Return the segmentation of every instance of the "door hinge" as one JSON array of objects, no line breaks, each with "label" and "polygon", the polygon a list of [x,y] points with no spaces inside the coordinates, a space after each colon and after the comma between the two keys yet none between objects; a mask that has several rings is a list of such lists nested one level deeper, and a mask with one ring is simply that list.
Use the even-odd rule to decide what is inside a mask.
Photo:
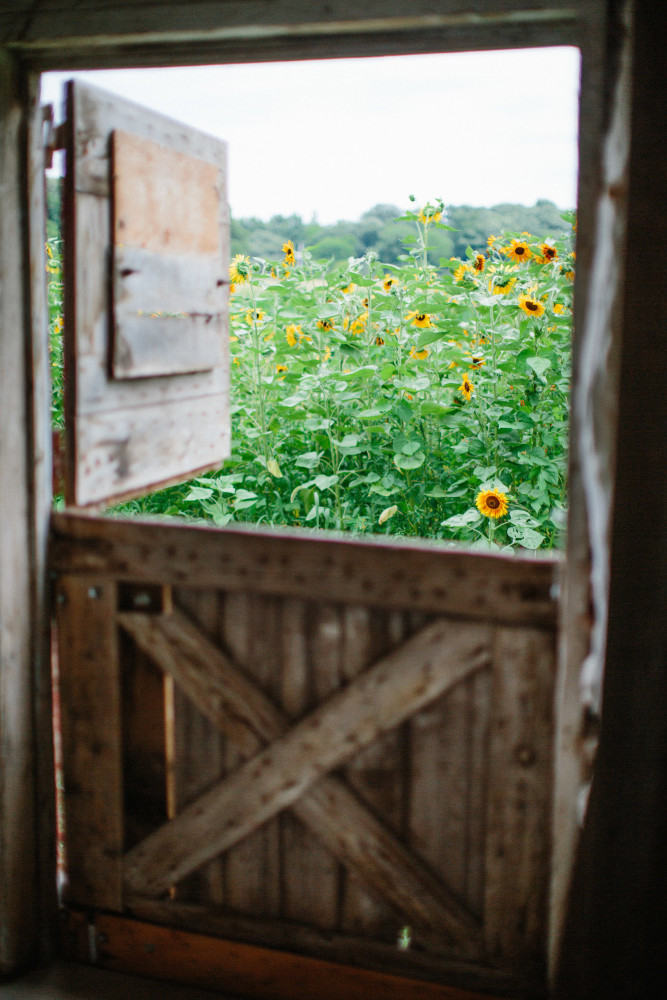
[{"label": "door hinge", "polygon": [[66,147],[69,135],[69,122],[66,120],[57,125],[54,125],[54,114],[53,105],[46,105],[42,107],[44,127],[44,138],[45,166],[47,169],[53,166],[53,154],[58,150],[65,149]]}]

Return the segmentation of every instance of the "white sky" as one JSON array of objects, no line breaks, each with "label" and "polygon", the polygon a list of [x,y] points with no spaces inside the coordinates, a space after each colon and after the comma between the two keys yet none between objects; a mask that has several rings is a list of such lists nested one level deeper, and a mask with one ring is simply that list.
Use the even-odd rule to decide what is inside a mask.
[{"label": "white sky", "polygon": [[229,191],[233,216],[295,214],[327,224],[340,219],[354,219],[377,203],[391,203],[406,209],[410,193],[421,202],[440,197],[448,204],[490,205],[505,201],[531,205],[539,198],[548,198],[564,209],[576,206],[579,51],[571,48],[492,52],[190,68],[46,74],[43,78],[43,99],[61,108],[62,82],[74,75],[229,141],[230,157]]}]

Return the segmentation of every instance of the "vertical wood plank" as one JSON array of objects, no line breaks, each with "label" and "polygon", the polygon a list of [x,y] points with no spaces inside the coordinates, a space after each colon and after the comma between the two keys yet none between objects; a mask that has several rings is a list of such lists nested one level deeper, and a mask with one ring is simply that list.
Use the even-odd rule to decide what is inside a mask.
[{"label": "vertical wood plank", "polygon": [[490,742],[490,767],[487,812],[485,911],[484,931],[486,947],[491,958],[515,965],[532,962],[541,965],[545,957],[549,870],[555,658],[555,638],[552,633],[526,629],[498,628],[494,648]]},{"label": "vertical wood plank", "polygon": [[[341,624],[339,609],[330,605],[319,606],[288,600],[283,605],[283,648],[282,681],[283,706],[292,719],[297,719],[333,692],[340,685],[340,658]],[[325,929],[335,929],[338,917],[338,894],[339,864],[320,844],[315,836],[289,813],[282,817],[283,913],[285,917]]]},{"label": "vertical wood plank", "polygon": [[467,720],[468,730],[468,777],[466,835],[466,872],[465,899],[472,912],[481,917],[484,909],[486,821],[487,780],[489,761],[489,730],[491,699],[491,670],[482,670],[467,682],[468,698]]},{"label": "vertical wood plank", "polygon": [[122,909],[121,882],[121,861],[123,850],[123,809],[120,682],[115,620],[116,604],[116,586],[108,581],[100,583],[93,577],[63,577],[58,581],[57,600],[67,862],[68,880],[65,899],[69,902],[117,911]]},{"label": "vertical wood plank", "polygon": [[35,798],[31,664],[31,506],[27,460],[32,451],[27,408],[26,321],[24,297],[23,196],[22,116],[17,62],[4,50],[0,50],[0,393],[4,427],[0,443],[0,728],[4,764],[0,770],[0,915],[0,972],[11,973],[34,956],[36,943]]},{"label": "vertical wood plank", "polygon": [[[391,733],[356,755],[346,769],[347,781],[393,831],[400,835],[404,833],[404,793],[403,770],[405,750],[403,728],[399,734]],[[344,612],[344,635],[342,670],[346,680],[352,680],[375,660],[401,642],[405,634],[404,615],[399,612],[388,613],[359,606],[348,606]],[[395,942],[401,924],[401,918],[354,873],[346,871],[344,875],[341,927],[344,931]]]},{"label": "vertical wood plank", "polygon": [[[280,904],[280,848],[279,821],[275,819],[225,854],[225,900],[227,905],[242,912],[258,915],[277,915]],[[236,663],[261,684],[265,691],[272,694],[279,683],[275,659],[280,646],[277,604],[275,600],[245,593],[226,594],[224,606],[224,636],[225,644]],[[234,770],[244,758],[229,744],[226,753],[226,766],[228,771]]]},{"label": "vertical wood plank", "polygon": [[[192,703],[175,684],[173,693],[174,717],[174,753],[173,776],[174,802],[176,814],[225,774],[225,747],[224,738],[219,731]],[[222,904],[224,900],[224,860],[217,857],[176,887],[176,896],[181,899],[191,899],[203,903]],[[221,629],[221,598],[217,591],[203,591],[185,590],[178,593],[177,602],[195,621],[204,634],[214,642],[218,640]]]}]

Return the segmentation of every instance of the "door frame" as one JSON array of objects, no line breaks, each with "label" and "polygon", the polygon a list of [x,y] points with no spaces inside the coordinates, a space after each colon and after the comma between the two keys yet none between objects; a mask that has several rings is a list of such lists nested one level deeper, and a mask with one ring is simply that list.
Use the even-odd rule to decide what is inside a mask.
[{"label": "door frame", "polygon": [[[42,247],[45,212],[43,182],[43,121],[39,101],[39,73],[48,69],[93,68],[331,57],[333,47],[337,57],[578,43],[582,53],[582,76],[577,295],[576,308],[568,555],[561,589],[563,646],[560,671],[559,742],[557,755],[552,906],[552,955],[556,955],[578,830],[576,803],[582,780],[582,755],[579,738],[582,709],[578,693],[579,670],[590,644],[591,564],[603,577],[593,578],[597,618],[604,634],[609,496],[602,487],[614,477],[615,423],[609,420],[601,440],[595,429],[600,410],[598,374],[606,383],[612,418],[617,409],[617,358],[623,320],[596,330],[594,320],[605,273],[595,283],[597,237],[618,245],[624,233],[597,230],[599,205],[613,181],[599,169],[602,152],[629,113],[616,69],[624,24],[606,24],[603,3],[591,1],[574,9],[556,0],[527,13],[522,3],[478,3],[481,12],[497,11],[495,20],[457,19],[446,9],[438,21],[430,3],[421,3],[408,19],[387,13],[386,4],[366,0],[357,23],[299,24],[294,3],[284,2],[274,17],[281,29],[271,31],[259,24],[243,34],[204,24],[148,37],[100,35],[92,15],[83,14],[70,42],[43,36],[13,41],[2,57],[2,166],[10,217],[0,232],[3,259],[12,261],[15,291],[2,306],[3,327],[17,330],[3,347],[2,396],[22,372],[28,391],[25,406],[17,405],[16,422],[25,429],[12,446],[16,461],[9,471],[18,479],[12,505],[2,503],[2,552],[14,553],[19,571],[12,596],[3,589],[0,610],[4,619],[16,612],[17,597],[29,614],[18,616],[14,673],[4,675],[1,705],[19,705],[16,736],[21,747],[13,772],[33,774],[23,794],[2,786],[3,841],[19,859],[20,881],[4,883],[0,906],[8,928],[0,967],[14,969],[34,957],[39,940],[49,952],[55,915],[50,681],[46,558],[51,505],[48,329]],[[597,362],[584,381],[580,374],[599,338],[614,357]],[[582,460],[591,441],[600,461],[593,472]],[[607,303],[622,291],[624,276],[616,273]],[[237,16],[251,25],[258,5],[251,3]],[[26,901],[31,893],[42,901],[40,920]],[[322,19],[342,17],[336,3]],[[623,230],[624,205],[616,211]],[[7,264],[2,279],[13,277]]]}]

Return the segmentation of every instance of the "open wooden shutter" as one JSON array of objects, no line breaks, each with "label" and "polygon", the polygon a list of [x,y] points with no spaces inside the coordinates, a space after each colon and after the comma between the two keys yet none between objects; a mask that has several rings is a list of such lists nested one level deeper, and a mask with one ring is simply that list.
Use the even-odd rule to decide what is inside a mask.
[{"label": "open wooden shutter", "polygon": [[71,81],[67,93],[68,138],[65,209],[65,386],[66,448],[65,494],[67,503],[83,507],[142,493],[220,464],[229,454],[229,367],[227,350],[229,219],[226,190],[226,143],[87,85]]}]

